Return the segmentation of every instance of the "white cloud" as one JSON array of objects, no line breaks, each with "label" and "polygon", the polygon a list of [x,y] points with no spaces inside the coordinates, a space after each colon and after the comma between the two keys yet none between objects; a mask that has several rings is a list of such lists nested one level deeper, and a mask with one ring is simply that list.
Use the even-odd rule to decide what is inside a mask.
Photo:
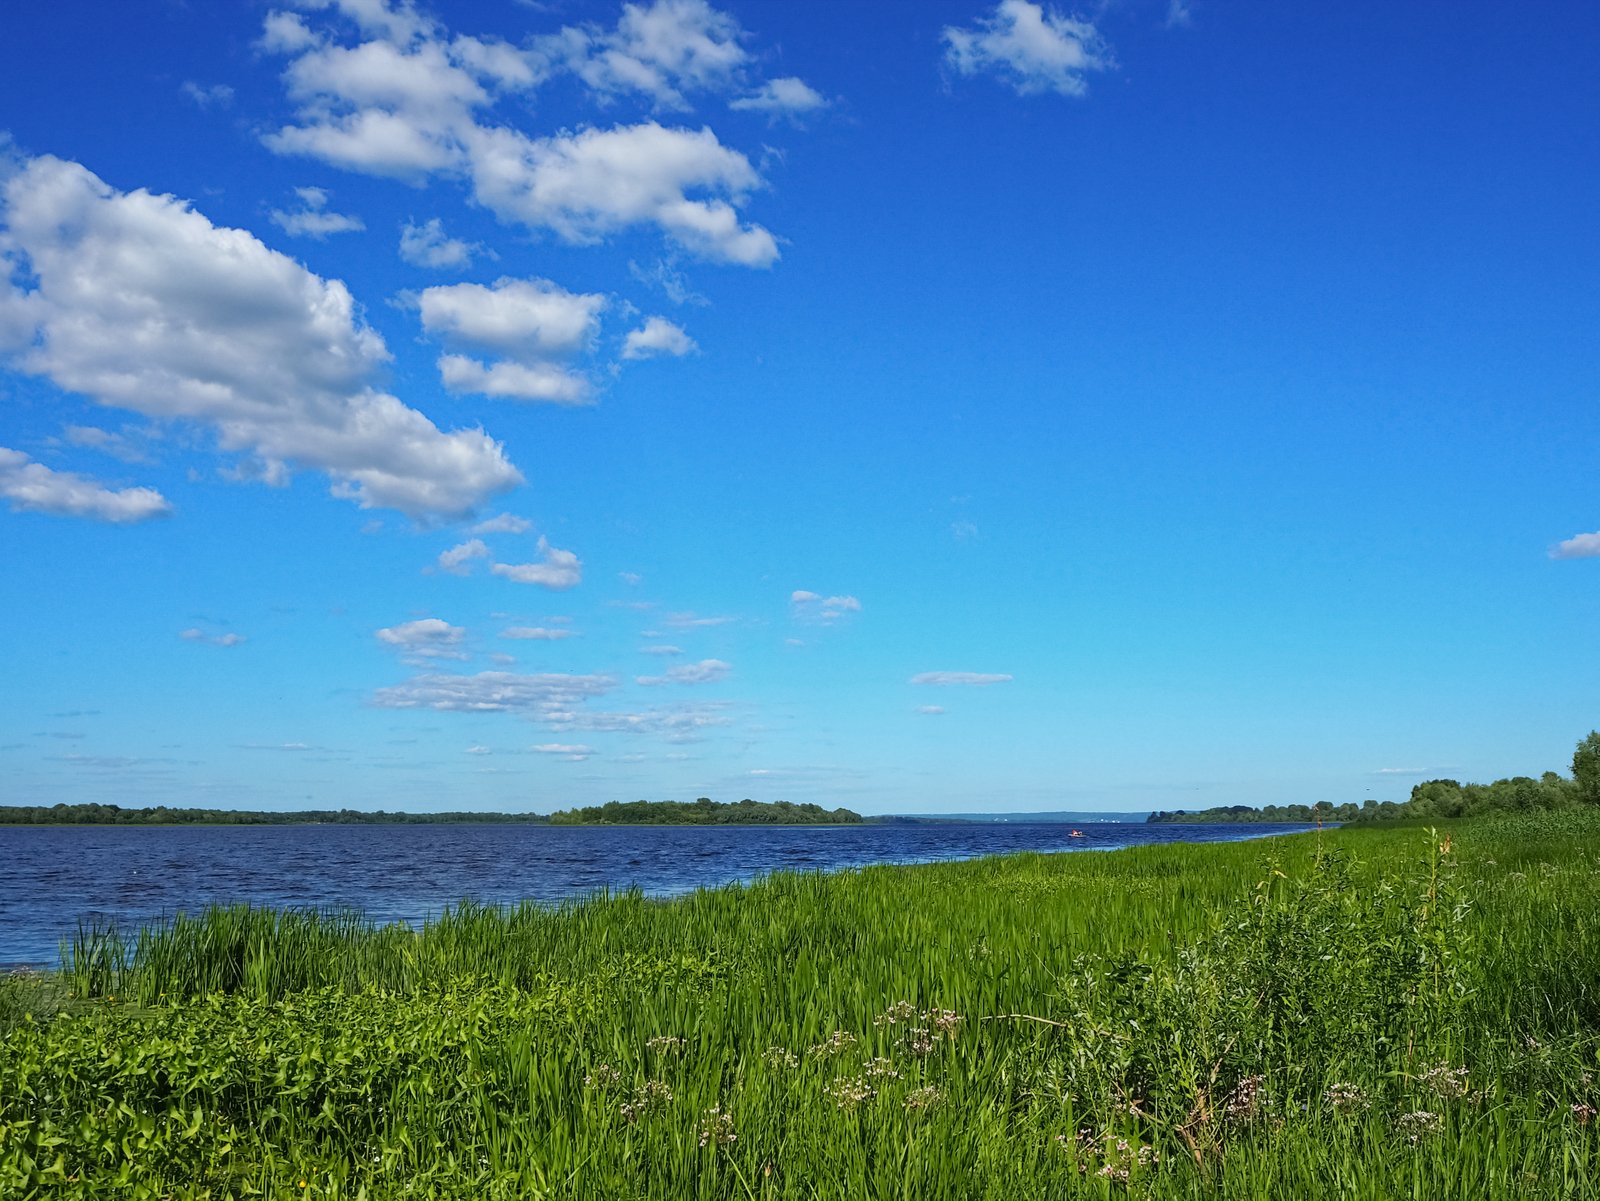
[{"label": "white cloud", "polygon": [[977,525],[969,520],[962,520],[952,523],[950,530],[953,538],[959,541],[966,541],[976,538],[979,533]]},{"label": "white cloud", "polygon": [[488,546],[481,539],[472,538],[440,553],[437,560],[438,569],[447,573],[462,576],[469,574],[471,561],[489,556]]},{"label": "white cloud", "polygon": [[479,744],[467,747],[465,753],[473,755],[485,755],[492,754],[492,748]]},{"label": "white cloud", "polygon": [[795,617],[800,620],[828,623],[835,622],[847,614],[861,611],[861,602],[854,595],[838,595],[825,597],[809,590],[797,590],[791,593],[791,603]]},{"label": "white cloud", "polygon": [[664,675],[651,677],[645,676],[636,677],[636,683],[645,686],[655,686],[667,684],[697,684],[718,682],[726,678],[732,669],[727,662],[715,659],[706,659],[693,664],[685,664],[668,669]]},{"label": "white cloud", "polygon": [[522,481],[499,445],[478,429],[443,433],[424,415],[370,385],[389,356],[381,338],[358,318],[352,296],[341,282],[321,279],[244,231],[217,227],[180,200],[143,191],[119,193],[77,164],[46,157],[31,159],[5,182],[0,277],[28,278],[32,286],[0,288],[0,296],[27,314],[37,332],[15,365],[99,402],[162,419],[187,419],[212,428],[222,449],[254,456],[267,478],[294,462],[329,474],[335,495],[419,517],[459,516]]},{"label": "white cloud", "polygon": [[1383,776],[1421,776],[1427,774],[1430,769],[1410,768],[1381,768],[1375,770],[1372,774]]},{"label": "white cloud", "polygon": [[640,329],[628,332],[621,357],[626,360],[638,360],[663,356],[680,357],[698,350],[697,345],[680,326],[660,316],[651,316]]},{"label": "white cloud", "polygon": [[1008,674],[938,671],[921,673],[913,676],[909,682],[914,685],[955,686],[986,686],[1013,681],[1013,676]]},{"label": "white cloud", "polygon": [[490,397],[578,405],[592,403],[592,388],[587,380],[558,365],[547,363],[525,364],[502,360],[489,364],[461,355],[442,355],[437,364],[442,382],[451,392],[479,394]]},{"label": "white cloud", "polygon": [[489,287],[470,283],[426,288],[417,298],[423,325],[429,334],[472,346],[484,348],[521,361],[572,355],[591,346],[599,329],[599,315],[606,304],[605,295],[570,293],[547,280],[502,278]]},{"label": "white cloud", "polygon": [[209,109],[213,106],[223,108],[230,106],[234,98],[234,88],[223,84],[203,85],[191,80],[181,84],[181,91],[202,109]]},{"label": "white cloud", "polygon": [[1188,0],[1169,0],[1166,22],[1168,28],[1188,27],[1192,22],[1192,13]]},{"label": "white cloud", "polygon": [[680,647],[664,644],[654,644],[640,648],[640,653],[657,656],[675,656],[683,653]]},{"label": "white cloud", "polygon": [[408,221],[402,229],[398,252],[403,260],[415,266],[436,269],[463,269],[469,266],[474,255],[483,249],[481,245],[447,237],[440,218],[432,218],[420,226]]},{"label": "white cloud", "polygon": [[491,287],[471,283],[425,289],[417,299],[425,331],[452,344],[488,349],[507,357],[489,365],[460,354],[442,355],[438,364],[444,384],[453,391],[571,404],[588,402],[592,390],[588,381],[558,361],[592,347],[599,328],[599,314],[607,303],[604,295],[571,293],[543,279],[500,279]]},{"label": "white cloud", "polygon": [[593,748],[583,744],[544,743],[535,745],[531,748],[535,753],[562,756],[566,761],[579,762],[584,761],[594,754]]},{"label": "white cloud", "polygon": [[126,432],[114,432],[92,426],[69,425],[64,428],[63,437],[68,444],[101,452],[128,463],[144,464],[151,461],[149,454]]},{"label": "white cloud", "polygon": [[422,662],[434,659],[464,659],[468,656],[458,648],[466,633],[465,628],[453,626],[441,619],[426,618],[375,631],[375,635],[381,642],[404,651],[408,662]]},{"label": "white cloud", "polygon": [[198,628],[190,628],[181,630],[178,636],[181,640],[226,648],[230,648],[241,644],[247,640],[244,636],[231,632],[218,635],[210,635]]},{"label": "white cloud", "polygon": [[680,629],[714,627],[735,623],[738,619],[733,616],[700,616],[692,612],[679,612],[670,614],[663,619],[663,624],[671,628]]},{"label": "white cloud", "polygon": [[401,709],[420,708],[457,712],[511,712],[568,724],[577,717],[572,708],[615,688],[616,679],[606,676],[550,673],[527,675],[505,672],[483,672],[472,675],[429,674],[417,676],[403,684],[378,690],[371,701],[376,707]]},{"label": "white cloud", "polygon": [[636,586],[642,582],[643,578],[639,573],[623,571],[618,573],[619,580],[629,586]]},{"label": "white cloud", "polygon": [[60,516],[80,517],[122,524],[129,524],[170,515],[172,507],[158,491],[147,487],[113,490],[88,477],[72,472],[58,471],[36,462],[21,451],[0,447],[0,496],[8,501],[13,512],[29,511]]},{"label": "white cloud", "polygon": [[627,712],[600,712],[576,711],[544,718],[554,729],[657,736],[674,743],[687,743],[699,740],[702,731],[709,728],[726,726],[732,724],[717,704],[687,704]]},{"label": "white cloud", "polygon": [[509,627],[501,632],[500,637],[505,639],[522,640],[553,641],[563,640],[576,636],[575,630],[564,628],[530,627]]},{"label": "white cloud", "polygon": [[916,712],[921,715],[927,715],[932,716],[945,714],[946,710],[942,706],[934,705],[924,705],[917,707]]},{"label": "white cloud", "polygon": [[492,573],[517,583],[533,584],[556,590],[568,589],[581,583],[581,562],[574,552],[551,547],[546,539],[541,537],[538,542],[538,552],[544,557],[541,561],[523,564],[494,563],[491,568]]},{"label": "white cloud", "polygon": [[1554,559],[1573,559],[1591,557],[1600,557],[1600,531],[1576,535],[1559,543],[1550,550],[1550,557]]},{"label": "white cloud", "polygon": [[660,108],[687,108],[684,91],[724,89],[733,85],[750,57],[740,44],[742,34],[737,20],[700,0],[657,0],[650,4],[625,4],[615,29],[607,31],[593,25],[565,28],[558,34],[539,40],[538,47],[551,63],[575,72],[593,90],[607,96],[631,91],[645,94]]},{"label": "white cloud", "polygon": [[471,175],[476,199],[502,219],[551,230],[568,243],[590,244],[632,225],[654,225],[672,242],[700,258],[753,267],[769,267],[780,255],[775,237],[761,226],[741,224],[736,208],[763,181],[744,155],[722,144],[708,127],[694,132],[648,122],[606,130],[586,129],[535,140],[506,128],[477,130],[471,141]]},{"label": "white cloud", "polygon": [[470,532],[476,535],[495,533],[503,533],[518,534],[526,532],[532,528],[532,523],[526,519],[509,513],[502,513],[494,517],[479,522],[472,527]]},{"label": "white cloud", "polygon": [[980,18],[972,28],[945,27],[946,61],[965,76],[990,70],[1008,81],[1020,95],[1053,91],[1063,95],[1083,95],[1087,89],[1085,74],[1113,66],[1109,50],[1091,22],[1066,17],[1027,0],[1000,0],[991,15]]},{"label": "white cloud", "polygon": [[454,36],[411,11],[368,0],[343,0],[337,7],[373,38],[348,47],[270,19],[264,44],[293,56],[283,75],[301,122],[266,135],[266,145],[279,153],[308,155],[350,170],[414,180],[441,173],[467,179],[477,201],[505,221],[551,230],[570,243],[593,242],[632,225],[655,225],[671,242],[704,259],[766,267],[778,258],[777,240],[762,226],[742,223],[736,208],[763,181],[744,155],[721,144],[710,130],[667,129],[653,122],[604,130],[582,129],[537,139],[479,118],[502,94],[537,84],[546,66],[572,66],[603,92],[626,86],[668,103],[682,85],[711,86],[743,53],[735,41],[707,33],[730,19],[697,0],[664,0],[648,9],[628,5],[616,36],[570,28],[542,47],[543,64],[505,44]]},{"label": "white cloud", "polygon": [[300,208],[292,211],[273,209],[269,215],[271,220],[291,236],[303,236],[321,240],[335,233],[365,230],[365,224],[359,216],[331,212],[326,209],[328,196],[325,190],[315,187],[301,187],[294,190],[301,202]]},{"label": "white cloud", "polygon": [[817,110],[827,106],[828,102],[824,96],[796,77],[784,77],[768,81],[753,94],[730,101],[730,109],[765,112],[771,115],[796,115]]}]

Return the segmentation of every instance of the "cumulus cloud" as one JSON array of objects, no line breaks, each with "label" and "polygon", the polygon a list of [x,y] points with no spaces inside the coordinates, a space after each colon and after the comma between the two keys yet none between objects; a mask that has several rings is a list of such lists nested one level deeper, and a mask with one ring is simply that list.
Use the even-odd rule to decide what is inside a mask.
[{"label": "cumulus cloud", "polygon": [[575,636],[575,631],[566,628],[534,627],[519,626],[505,628],[499,636],[504,639],[521,640],[552,641],[564,640]]},{"label": "cumulus cloud", "polygon": [[319,470],[332,478],[334,494],[368,507],[392,507],[415,517],[457,517],[522,481],[498,444],[478,429],[443,433],[424,415],[370,383],[389,356],[381,338],[360,320],[346,286],[317,276],[244,231],[219,227],[174,197],[115,190],[78,164],[43,156],[30,160],[4,183],[0,278],[29,281],[0,288],[0,309],[9,304],[27,315],[34,334],[13,361],[17,367],[102,403],[164,420],[185,419],[212,428],[222,449],[250,456],[260,478],[282,477],[292,463]]},{"label": "cumulus cloud", "polygon": [[652,316],[638,329],[629,332],[626,338],[621,357],[626,360],[638,360],[664,356],[681,357],[697,350],[697,345],[681,327],[661,316]]},{"label": "cumulus cloud", "polygon": [[413,662],[441,659],[466,659],[466,655],[459,647],[466,634],[465,628],[454,626],[438,618],[425,618],[374,631],[378,640],[403,652],[406,661]]},{"label": "cumulus cloud", "polygon": [[764,112],[772,116],[795,116],[827,107],[828,102],[824,96],[796,77],[784,77],[768,81],[754,93],[731,101],[729,107],[733,109]]},{"label": "cumulus cloud", "polygon": [[408,221],[402,229],[398,252],[402,260],[415,266],[436,269],[463,269],[470,265],[472,258],[483,249],[481,245],[447,237],[440,218],[432,218],[420,226]]},{"label": "cumulus cloud", "polygon": [[575,553],[550,546],[546,538],[541,537],[538,542],[538,551],[543,557],[540,561],[521,564],[494,563],[491,568],[492,573],[516,583],[533,584],[556,590],[564,590],[575,586],[582,581],[581,562]]},{"label": "cumulus cloud", "polygon": [[916,674],[908,681],[914,685],[953,686],[987,686],[1012,681],[1014,676],[1007,674],[937,671]]},{"label": "cumulus cloud", "polygon": [[693,664],[685,664],[668,669],[663,676],[636,676],[636,683],[645,686],[656,686],[670,684],[698,684],[718,682],[726,678],[732,669],[727,662],[715,659],[706,659]]},{"label": "cumulus cloud", "polygon": [[661,644],[652,644],[640,648],[640,653],[657,656],[675,656],[683,653],[681,649],[675,645]]},{"label": "cumulus cloud", "polygon": [[488,363],[462,355],[442,355],[437,364],[442,382],[451,392],[480,394],[487,397],[578,405],[591,403],[592,391],[588,381],[559,365],[548,363],[525,364],[507,361]]},{"label": "cumulus cloud", "polygon": [[917,707],[916,712],[921,715],[927,715],[932,716],[945,714],[946,710],[942,706],[934,705],[924,705]]},{"label": "cumulus cloud", "polygon": [[645,94],[660,108],[687,108],[685,92],[723,89],[733,85],[750,58],[741,44],[742,32],[736,19],[701,0],[657,0],[650,4],[625,4],[616,26],[609,31],[595,25],[572,26],[539,41],[538,48],[553,65],[572,71],[595,91],[606,96],[629,92]]},{"label": "cumulus cloud", "polygon": [[179,632],[178,636],[181,640],[224,648],[230,648],[241,644],[246,641],[245,637],[236,633],[229,632],[218,635],[209,634],[198,628],[188,628]]},{"label": "cumulus cloud", "polygon": [[1087,92],[1086,74],[1113,66],[1110,51],[1091,22],[1065,17],[1028,0],[1001,0],[992,12],[968,28],[949,26],[943,30],[947,62],[963,75],[991,72],[1006,80],[1020,95],[1051,91],[1076,97]]},{"label": "cumulus cloud", "polygon": [[451,390],[575,404],[589,399],[589,383],[560,362],[591,347],[599,330],[599,315],[606,304],[605,295],[571,293],[546,280],[501,278],[492,286],[470,284],[430,287],[416,298],[425,332],[450,344],[485,350],[505,357],[489,365],[459,354],[444,355],[439,362],[441,377]]},{"label": "cumulus cloud", "polygon": [[438,569],[449,574],[464,576],[470,574],[472,561],[489,556],[490,552],[486,544],[480,538],[472,538],[446,550],[439,555],[437,561]]},{"label": "cumulus cloud", "polygon": [[332,8],[354,22],[362,39],[350,46],[279,14],[269,19],[263,45],[291,57],[283,79],[300,121],[267,134],[266,144],[278,153],[311,156],[346,169],[416,181],[439,173],[466,180],[476,201],[507,222],[550,231],[572,243],[594,242],[632,225],[654,225],[671,243],[708,260],[766,267],[778,258],[777,240],[762,226],[741,222],[737,209],[763,181],[744,155],[721,144],[710,130],[667,129],[653,121],[606,130],[582,129],[535,139],[486,118],[499,97],[534,86],[551,70],[572,69],[602,93],[624,88],[646,92],[669,108],[684,85],[708,86],[744,55],[736,40],[714,32],[732,20],[696,0],[660,0],[649,8],[628,5],[614,35],[573,27],[527,53],[503,43],[454,35],[413,11],[372,0],[340,0]]},{"label": "cumulus cloud", "polygon": [[768,267],[780,257],[776,239],[765,227],[742,224],[736,208],[764,181],[743,154],[722,144],[708,127],[695,131],[647,122],[604,130],[590,128],[536,140],[507,128],[482,129],[472,137],[470,170],[475,198],[503,220],[550,230],[568,243],[591,244],[632,225],[654,225],[675,245],[706,260],[755,267]]},{"label": "cumulus cloud", "polygon": [[584,761],[594,754],[593,748],[583,744],[544,743],[535,745],[531,748],[535,753],[560,756],[567,761],[578,762]]},{"label": "cumulus cloud", "polygon": [[317,187],[301,187],[294,190],[301,203],[298,209],[290,211],[275,209],[269,214],[272,221],[292,236],[303,236],[321,240],[335,233],[365,230],[365,224],[359,216],[336,213],[326,210],[328,196],[325,190]]},{"label": "cumulus cloud", "polygon": [[147,487],[111,489],[88,477],[76,473],[56,470],[34,461],[25,453],[0,446],[0,496],[8,501],[13,512],[29,511],[59,516],[79,517],[121,524],[129,524],[170,515],[172,507],[158,491]]},{"label": "cumulus cloud", "polygon": [[1577,534],[1553,546],[1549,553],[1552,559],[1572,559],[1592,557],[1600,557],[1600,532]]}]

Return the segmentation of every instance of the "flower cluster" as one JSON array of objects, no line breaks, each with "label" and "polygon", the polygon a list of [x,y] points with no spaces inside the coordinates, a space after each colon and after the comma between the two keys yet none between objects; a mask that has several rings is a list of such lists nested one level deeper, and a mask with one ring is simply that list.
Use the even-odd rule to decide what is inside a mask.
[{"label": "flower cluster", "polygon": [[1398,1116],[1395,1121],[1396,1130],[1403,1136],[1409,1145],[1416,1146],[1427,1138],[1437,1134],[1443,1129],[1443,1118],[1437,1113],[1424,1110],[1417,1110]]},{"label": "flower cluster", "polygon": [[678,1036],[664,1036],[651,1037],[646,1043],[647,1048],[662,1054],[675,1053],[682,1053],[686,1047],[686,1040]]},{"label": "flower cluster", "polygon": [[1270,1107],[1270,1101],[1265,1086],[1265,1076],[1253,1075],[1240,1080],[1226,1098],[1223,1105],[1223,1113],[1228,1121],[1240,1124],[1247,1123],[1261,1117]]},{"label": "flower cluster", "polygon": [[723,1111],[720,1106],[713,1106],[704,1111],[700,1126],[699,1145],[702,1149],[710,1145],[723,1146],[731,1145],[738,1139],[734,1129],[732,1115]]},{"label": "flower cluster", "polygon": [[768,1048],[763,1057],[766,1063],[772,1066],[789,1069],[797,1068],[800,1059],[792,1052],[783,1047],[774,1045]]},{"label": "flower cluster", "polygon": [[1324,1095],[1327,1104],[1337,1112],[1358,1113],[1367,1109],[1370,1105],[1370,1098],[1359,1086],[1346,1082],[1336,1082],[1328,1087]]},{"label": "flower cluster", "polygon": [[1586,1102],[1579,1102],[1571,1105],[1570,1112],[1580,1125],[1588,1126],[1598,1114],[1596,1107]]},{"label": "flower cluster", "polygon": [[881,1080],[896,1079],[900,1078],[900,1073],[889,1059],[881,1057],[875,1057],[865,1065],[863,1074],[866,1079],[873,1080]]},{"label": "flower cluster", "polygon": [[808,1052],[811,1056],[816,1057],[836,1055],[856,1044],[858,1040],[854,1034],[841,1029],[836,1029],[829,1037],[821,1043],[810,1046]]},{"label": "flower cluster", "polygon": [[658,1080],[648,1080],[634,1091],[631,1099],[620,1106],[620,1113],[627,1122],[636,1123],[642,1118],[665,1109],[673,1101],[673,1095],[669,1086]]},{"label": "flower cluster", "polygon": [[586,1088],[602,1090],[620,1083],[622,1079],[622,1073],[607,1063],[600,1063],[589,1073],[585,1075],[583,1083]]},{"label": "flower cluster", "polygon": [[1128,1183],[1136,1170],[1153,1168],[1160,1162],[1160,1156],[1153,1146],[1118,1135],[1099,1134],[1087,1126],[1079,1129],[1074,1138],[1064,1134],[1055,1136],[1057,1143],[1069,1151],[1075,1151],[1079,1174],[1092,1175],[1117,1183]]},{"label": "flower cluster", "polygon": [[1422,1073],[1418,1078],[1418,1082],[1440,1099],[1450,1100],[1465,1096],[1468,1091],[1468,1068],[1453,1068],[1446,1064],[1441,1064]]},{"label": "flower cluster", "polygon": [[841,1109],[852,1109],[876,1097],[876,1089],[863,1077],[848,1077],[838,1079],[826,1086],[823,1092]]},{"label": "flower cluster", "polygon": [[930,1085],[915,1089],[907,1093],[903,1102],[905,1110],[915,1112],[925,1112],[938,1106],[943,1101],[943,1093],[936,1087]]}]

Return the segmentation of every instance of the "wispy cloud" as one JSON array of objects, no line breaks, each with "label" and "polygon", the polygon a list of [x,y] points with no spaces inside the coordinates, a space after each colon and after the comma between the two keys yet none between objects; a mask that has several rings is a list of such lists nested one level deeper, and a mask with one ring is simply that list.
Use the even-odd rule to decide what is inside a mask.
[{"label": "wispy cloud", "polygon": [[211,635],[199,628],[188,628],[179,632],[178,637],[184,641],[226,648],[230,648],[244,643],[247,639],[242,635],[231,632]]},{"label": "wispy cloud", "polygon": [[582,565],[577,555],[570,551],[552,547],[542,536],[538,542],[538,551],[544,557],[540,561],[521,564],[494,563],[491,568],[492,573],[516,583],[536,585],[555,590],[569,589],[579,584],[582,578]]},{"label": "wispy cloud", "polygon": [[731,666],[722,660],[707,659],[694,663],[672,667],[660,676],[636,676],[636,683],[645,686],[655,686],[673,684],[691,685],[717,682],[726,678],[731,670]]},{"label": "wispy cloud", "polygon": [[1075,97],[1087,92],[1086,74],[1113,66],[1110,52],[1092,23],[1068,17],[1026,0],[1001,0],[992,12],[967,28],[948,26],[943,31],[947,62],[964,76],[990,72],[1007,81],[1020,95],[1054,92]]},{"label": "wispy cloud", "polygon": [[947,686],[987,686],[1013,681],[1013,676],[1009,674],[964,672],[958,671],[932,671],[917,674],[910,678],[909,683],[916,685]]}]

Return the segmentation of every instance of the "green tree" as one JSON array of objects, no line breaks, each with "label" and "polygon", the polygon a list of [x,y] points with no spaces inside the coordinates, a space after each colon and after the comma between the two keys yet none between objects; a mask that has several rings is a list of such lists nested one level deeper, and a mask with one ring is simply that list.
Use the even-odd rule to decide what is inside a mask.
[{"label": "green tree", "polygon": [[1580,802],[1600,806],[1600,731],[1592,731],[1588,737],[1578,743],[1572,762],[1572,775]]}]

